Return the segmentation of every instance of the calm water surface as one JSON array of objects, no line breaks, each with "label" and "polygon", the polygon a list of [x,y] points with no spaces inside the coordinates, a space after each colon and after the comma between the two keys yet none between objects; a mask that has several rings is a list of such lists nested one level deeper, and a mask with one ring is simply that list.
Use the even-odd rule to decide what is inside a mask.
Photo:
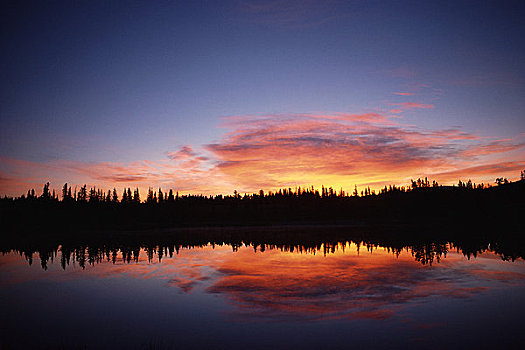
[{"label": "calm water surface", "polygon": [[322,246],[312,249],[287,251],[276,247],[230,246],[179,247],[175,250],[144,248],[132,252],[119,250],[94,251],[87,247],[71,251],[58,251],[42,261],[37,253],[28,257],[12,251],[0,257],[0,298],[2,302],[1,343],[4,348],[121,348],[186,349],[190,348],[233,349],[297,348],[306,349],[337,348],[478,348],[524,348],[523,317],[525,313],[525,263],[521,260],[509,262],[490,252],[469,258],[448,245],[428,254],[408,248],[401,251],[344,242],[330,247]]}]

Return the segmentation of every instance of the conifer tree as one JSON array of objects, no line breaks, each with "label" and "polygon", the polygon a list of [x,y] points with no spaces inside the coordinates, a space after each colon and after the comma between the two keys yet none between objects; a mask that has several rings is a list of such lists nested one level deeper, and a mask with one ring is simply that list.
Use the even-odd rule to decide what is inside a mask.
[{"label": "conifer tree", "polygon": [[87,185],[85,185],[80,188],[80,189],[77,196],[77,200],[80,202],[86,202],[87,198]]},{"label": "conifer tree", "polygon": [[69,198],[68,197],[68,187],[67,183],[65,183],[62,190],[62,200],[63,202],[67,202]]},{"label": "conifer tree", "polygon": [[50,199],[49,182],[48,182],[44,185],[43,190],[43,192],[41,198],[45,200],[49,200]]}]

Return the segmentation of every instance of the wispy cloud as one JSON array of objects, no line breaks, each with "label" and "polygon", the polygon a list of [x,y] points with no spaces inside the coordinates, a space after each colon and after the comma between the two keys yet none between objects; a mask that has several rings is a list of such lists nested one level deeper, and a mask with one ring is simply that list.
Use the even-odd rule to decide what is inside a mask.
[{"label": "wispy cloud", "polygon": [[[109,162],[83,162],[68,160],[59,160],[44,162],[33,162],[7,158],[1,158],[5,170],[0,173],[0,193],[12,195],[19,195],[26,192],[30,188],[34,188],[38,192],[44,182],[50,181],[52,188],[59,189],[65,182],[74,187],[79,187],[86,184],[107,189],[115,187],[121,189],[126,187],[139,188],[143,194],[151,186],[156,187],[171,188],[184,193],[190,192],[208,194],[220,193],[232,187],[224,175],[215,168],[213,163],[205,161],[203,157],[197,154],[176,161],[171,158],[156,160],[145,160],[125,163]],[[180,152],[184,154],[186,150],[183,146],[180,150],[167,153],[171,154]]]},{"label": "wispy cloud", "polygon": [[[521,170],[525,169],[525,159],[523,158],[517,161],[496,162],[486,163],[486,164],[470,166],[466,165],[463,167],[438,173],[433,175],[445,181],[454,181],[460,178],[465,178],[465,174],[469,174],[467,176],[474,179],[479,178],[478,183],[486,179],[490,182],[492,182],[497,174],[512,174],[518,174]],[[486,177],[491,175],[494,175],[489,179]]]},{"label": "wispy cloud", "polygon": [[[370,183],[406,182],[410,177],[427,175],[473,166],[472,152],[480,151],[479,160],[488,152],[503,153],[518,149],[520,145],[485,140],[476,135],[457,129],[425,130],[397,123],[385,117],[364,115],[284,115],[230,118],[225,125],[232,130],[220,141],[206,146],[218,161],[218,168],[231,179],[249,189],[302,185],[332,184],[350,188],[355,184]],[[471,176],[467,171],[461,176]]]},{"label": "wispy cloud", "polygon": [[411,96],[415,95],[415,93],[409,92],[393,92],[393,94],[403,96]]},{"label": "wispy cloud", "polygon": [[399,109],[391,109],[390,108],[389,113],[395,114],[399,114],[403,112],[403,110]]},{"label": "wispy cloud", "polygon": [[486,181],[500,176],[517,177],[525,162],[524,143],[506,139],[487,139],[458,128],[427,130],[400,123],[398,119],[375,113],[353,114],[336,113],[332,114],[303,114],[224,117],[222,126],[227,131],[223,137],[215,142],[199,147],[184,145],[164,154],[164,158],[124,163],[108,162],[89,163],[69,160],[56,160],[44,162],[31,162],[3,157],[0,169],[0,191],[4,194],[18,195],[36,185],[49,180],[57,190],[65,182],[80,185],[85,183],[109,188],[136,187],[146,190],[149,186],[175,189],[182,192],[211,194],[230,193],[235,189],[241,192],[252,192],[262,189],[268,190],[292,186],[332,186],[350,191],[354,186],[370,185],[377,188],[389,184],[407,184],[411,177],[428,176],[439,181],[456,182],[458,178]]},{"label": "wispy cloud", "polygon": [[525,142],[515,143],[510,140],[506,139],[504,140],[496,140],[484,143],[475,144],[468,148],[462,151],[462,156],[467,157],[480,157],[485,155],[503,153],[521,149],[525,147]]},{"label": "wispy cloud", "polygon": [[390,104],[393,106],[397,106],[402,109],[404,110],[421,109],[431,109],[435,107],[434,105],[430,104],[426,104],[414,102],[402,102],[398,103],[394,103]]}]

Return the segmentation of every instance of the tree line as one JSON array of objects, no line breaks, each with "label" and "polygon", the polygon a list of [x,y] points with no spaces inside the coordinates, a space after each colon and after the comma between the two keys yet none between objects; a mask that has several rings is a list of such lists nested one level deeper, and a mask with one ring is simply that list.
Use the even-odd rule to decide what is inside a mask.
[{"label": "tree line", "polygon": [[144,199],[138,189],[124,188],[121,193],[116,188],[109,190],[85,186],[74,188],[66,183],[62,188],[61,196],[50,189],[49,183],[44,184],[42,193],[37,195],[33,189],[20,197],[0,199],[0,226],[8,232],[23,232],[34,235],[45,231],[46,235],[69,234],[77,234],[82,230],[130,230],[174,227],[268,225],[293,224],[396,225],[401,224],[420,225],[467,226],[470,233],[472,225],[480,226],[485,230],[490,227],[511,232],[525,232],[525,227],[522,218],[525,207],[525,179],[513,182],[499,177],[494,185],[476,184],[471,181],[459,181],[455,186],[445,186],[424,178],[410,181],[410,186],[385,186],[377,192],[367,187],[360,190],[355,186],[352,193],[323,186],[319,189],[312,187],[283,188],[276,191],[240,194],[236,191],[231,195],[204,195],[180,194],[176,191],[150,188]]},{"label": "tree line", "polygon": [[[313,187],[282,188],[277,191],[270,191],[265,193],[262,189],[255,193],[241,195],[235,189],[232,195],[179,195],[178,191],[174,193],[173,188],[165,192],[160,188],[156,191],[150,187],[145,199],[141,199],[139,188],[124,188],[120,197],[116,188],[110,189],[106,191],[95,186],[88,189],[86,184],[79,188],[73,188],[66,183],[62,187],[61,197],[55,190],[51,190],[49,181],[43,185],[42,193],[38,196],[34,189],[27,190],[27,194],[12,198],[5,196],[3,200],[30,200],[61,201],[65,203],[77,202],[82,203],[88,202],[93,203],[142,203],[153,204],[172,203],[180,200],[189,199],[220,200],[242,199],[243,200],[268,198],[266,199],[291,197],[298,198],[335,198],[362,197],[400,193],[405,193],[421,189],[451,189],[482,190],[492,187],[492,185],[483,183],[477,184],[469,180],[465,182],[460,180],[454,186],[443,186],[434,180],[430,182],[427,177],[410,180],[411,186],[386,185],[377,192],[368,186],[359,192],[356,184],[352,193],[345,192],[342,188],[338,191],[331,187],[322,186],[320,190]],[[496,178],[495,184],[500,185],[512,183],[506,178]],[[525,179],[525,171],[521,172],[521,180]]]}]

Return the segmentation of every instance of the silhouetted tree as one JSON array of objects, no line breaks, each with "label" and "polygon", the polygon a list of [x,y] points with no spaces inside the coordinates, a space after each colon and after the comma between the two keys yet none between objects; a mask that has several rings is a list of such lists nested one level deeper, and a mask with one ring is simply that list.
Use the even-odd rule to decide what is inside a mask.
[{"label": "silhouetted tree", "polygon": [[148,188],[148,193],[146,199],[146,203],[150,203],[149,204],[153,203],[153,192],[151,188],[152,187]]},{"label": "silhouetted tree", "polygon": [[50,194],[49,187],[49,182],[47,182],[44,186],[41,198],[45,200],[49,200],[51,196]]},{"label": "silhouetted tree", "polygon": [[70,185],[69,188],[67,184],[68,183],[65,183],[62,190],[62,201],[65,202],[71,202],[73,199]]},{"label": "silhouetted tree", "polygon": [[95,187],[91,187],[89,193],[89,202],[91,203],[98,202],[98,196]]},{"label": "silhouetted tree", "polygon": [[170,188],[167,201],[170,202],[174,202],[175,200],[173,193],[173,190],[171,189]]},{"label": "silhouetted tree", "polygon": [[87,200],[87,185],[85,185],[80,188],[80,189],[77,196],[77,201],[82,202],[86,202]]},{"label": "silhouetted tree", "polygon": [[496,178],[495,182],[499,185],[508,184],[509,182],[507,178]]},{"label": "silhouetted tree", "polygon": [[158,193],[158,200],[159,204],[163,203],[164,201],[164,195],[160,187]]},{"label": "silhouetted tree", "polygon": [[62,199],[65,203],[68,199],[68,188],[67,183],[65,183],[62,190]]}]

